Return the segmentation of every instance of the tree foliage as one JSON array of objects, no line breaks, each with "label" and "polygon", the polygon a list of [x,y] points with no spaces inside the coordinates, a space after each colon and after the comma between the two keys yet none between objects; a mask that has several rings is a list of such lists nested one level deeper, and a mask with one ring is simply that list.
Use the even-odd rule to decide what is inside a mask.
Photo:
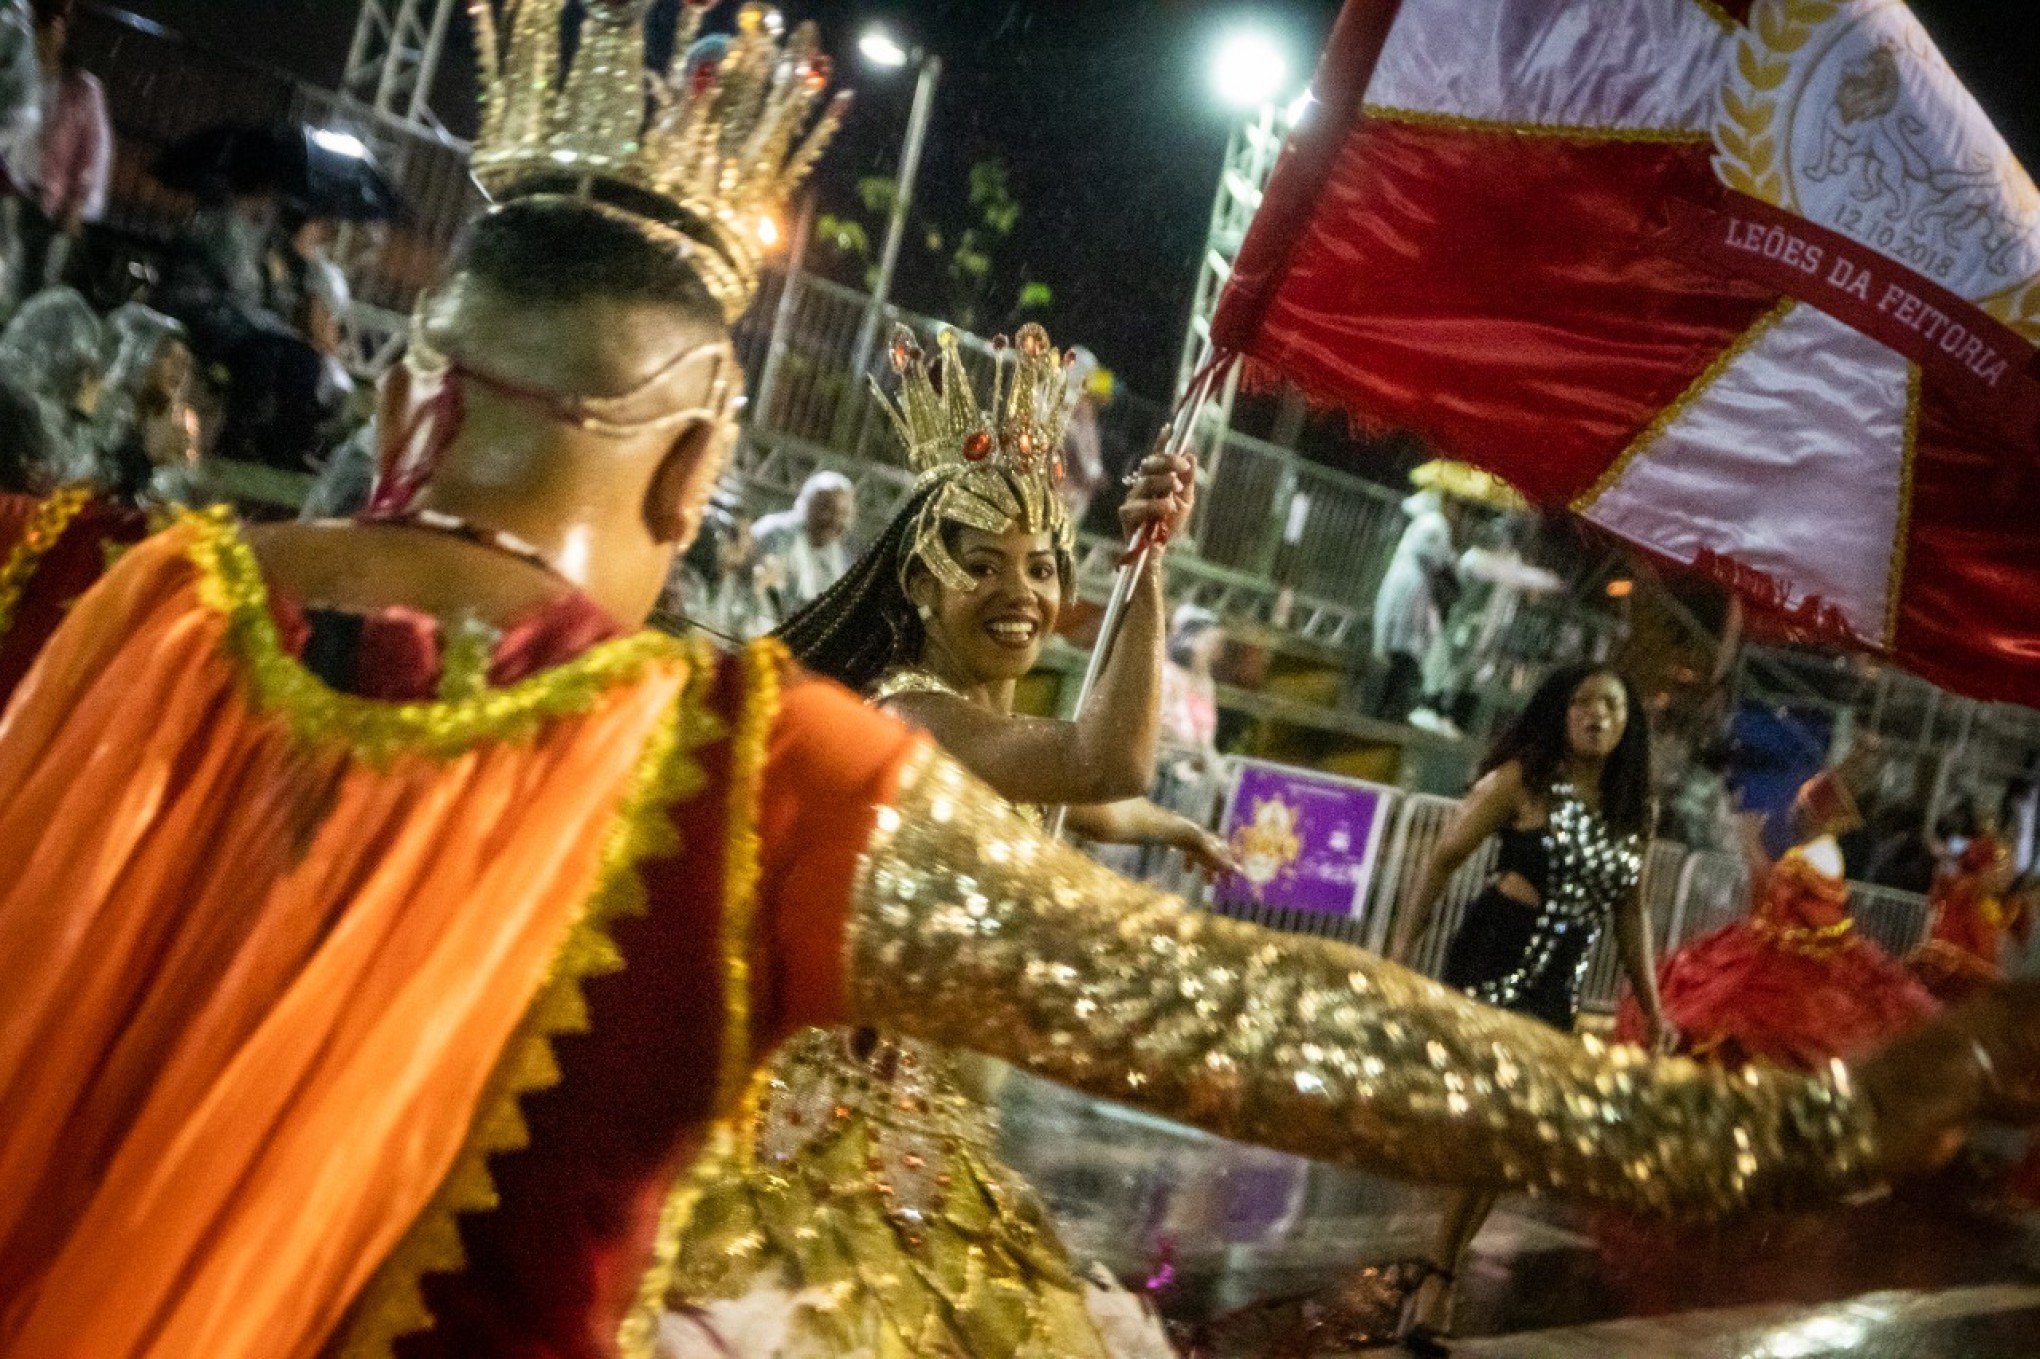
[{"label": "tree foliage", "polygon": [[[1004,161],[989,157],[971,164],[963,202],[939,202],[920,192],[910,209],[895,277],[894,298],[911,309],[930,311],[964,329],[980,331],[1011,324],[1022,314],[1047,308],[1054,296],[1048,283],[1032,277],[1020,254],[1018,229],[1023,213]],[[855,184],[854,207],[818,216],[815,230],[821,266],[829,273],[870,290],[876,286],[879,256],[898,193],[897,182],[890,176],[864,176]]]}]

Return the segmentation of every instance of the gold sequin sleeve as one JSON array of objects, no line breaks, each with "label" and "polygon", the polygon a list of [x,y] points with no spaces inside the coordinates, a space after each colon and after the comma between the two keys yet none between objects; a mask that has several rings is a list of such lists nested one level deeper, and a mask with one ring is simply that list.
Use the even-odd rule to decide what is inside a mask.
[{"label": "gold sequin sleeve", "polygon": [[1841,1067],[1814,1079],[1769,1072],[1738,1075],[1559,1033],[1531,1020],[1481,1005],[1362,950],[1320,939],[1279,934],[1202,912],[1120,878],[1038,832],[950,760],[930,750],[907,771],[894,805],[882,811],[856,887],[847,956],[857,1017],[947,1045],[983,1050],[1043,1076],[1234,1138],[1416,1180],[1559,1194],[1685,1218],[1822,1203],[1874,1187],[1879,1160],[1868,1102],[1853,1096]]}]

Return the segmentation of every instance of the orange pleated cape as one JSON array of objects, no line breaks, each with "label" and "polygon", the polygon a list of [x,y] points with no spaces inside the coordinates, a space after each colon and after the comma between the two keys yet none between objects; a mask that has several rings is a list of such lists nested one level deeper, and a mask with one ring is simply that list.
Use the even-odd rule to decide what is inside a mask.
[{"label": "orange pleated cape", "polygon": [[545,1081],[550,1033],[574,1025],[579,977],[605,966],[601,917],[629,907],[635,858],[655,849],[668,802],[689,792],[704,655],[650,633],[600,645],[565,666],[463,700],[395,705],[329,691],[281,649],[253,557],[223,518],[191,516],[134,550],[73,610],[0,722],[0,1164],[0,1359],[284,1359],[317,1354],[380,1263],[487,1190],[481,1155],[516,1141],[515,1094]]}]

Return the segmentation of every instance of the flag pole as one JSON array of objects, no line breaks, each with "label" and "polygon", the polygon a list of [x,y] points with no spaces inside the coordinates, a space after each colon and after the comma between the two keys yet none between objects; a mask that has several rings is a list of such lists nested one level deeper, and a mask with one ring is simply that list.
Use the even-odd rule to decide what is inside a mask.
[{"label": "flag pole", "polygon": [[[1099,635],[1089,658],[1073,710],[1074,717],[1081,717],[1098,683],[1124,623],[1125,610],[1152,551],[1151,525],[1146,525],[1136,535],[1122,559],[1100,625]],[[1179,455],[1187,444],[1215,388],[1219,371],[1224,365],[1206,359],[1176,410],[1169,429],[1165,452],[1170,456]],[[1048,818],[1048,834],[1060,837],[1067,817],[1067,806],[1057,806]]]}]

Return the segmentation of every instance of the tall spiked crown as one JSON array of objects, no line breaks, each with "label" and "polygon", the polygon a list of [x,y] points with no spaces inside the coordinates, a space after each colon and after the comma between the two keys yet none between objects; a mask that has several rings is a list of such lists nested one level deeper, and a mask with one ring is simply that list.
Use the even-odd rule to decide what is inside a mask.
[{"label": "tall spiked crown", "polygon": [[963,362],[955,332],[943,331],[932,362],[906,328],[896,331],[889,352],[902,386],[896,403],[878,390],[878,399],[901,439],[910,466],[927,482],[942,488],[925,503],[912,551],[945,586],[968,591],[976,584],[951,555],[941,535],[942,522],[958,523],[994,534],[1013,528],[1050,534],[1060,552],[1072,547],[1072,527],[1057,489],[1063,478],[1063,443],[1078,393],[1068,376],[1072,358],[1053,348],[1043,327],[1031,322],[1020,329],[1013,343],[995,339],[991,401],[981,406]]},{"label": "tall spiked crown", "polygon": [[754,296],[764,253],[779,239],[778,211],[819,157],[847,111],[850,95],[842,91],[808,124],[828,82],[830,67],[812,23],[801,23],[782,46],[783,20],[777,8],[753,2],[738,7],[734,34],[699,37],[704,19],[720,0],[681,0],[673,59],[664,73],[651,70],[643,30],[655,0],[586,0],[572,63],[562,66],[562,31],[569,0],[501,0],[501,37],[497,0],[469,0],[480,66],[482,117],[471,165],[477,182],[497,202],[543,194],[569,194],[633,217],[684,257],[733,321]]}]

